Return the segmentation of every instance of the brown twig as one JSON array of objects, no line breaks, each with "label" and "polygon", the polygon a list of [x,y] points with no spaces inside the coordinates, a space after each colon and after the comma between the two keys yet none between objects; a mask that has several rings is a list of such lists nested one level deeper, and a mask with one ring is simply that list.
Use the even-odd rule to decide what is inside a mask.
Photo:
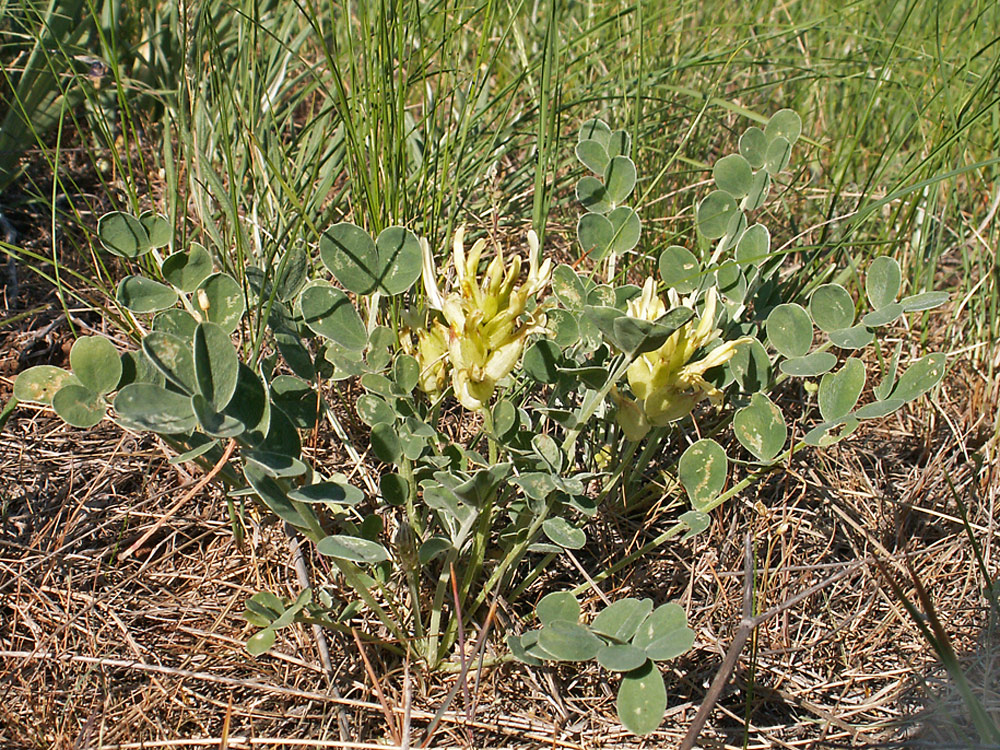
[{"label": "brown twig", "polygon": [[736,634],[714,679],[693,721],[679,746],[679,750],[692,750],[709,717],[717,704],[742,652],[743,648],[754,629],[768,620],[857,569],[864,561],[858,561],[854,564],[830,576],[778,605],[755,617],[751,616],[752,590],[752,559],[750,551],[750,538],[748,533],[745,542],[743,616]]}]

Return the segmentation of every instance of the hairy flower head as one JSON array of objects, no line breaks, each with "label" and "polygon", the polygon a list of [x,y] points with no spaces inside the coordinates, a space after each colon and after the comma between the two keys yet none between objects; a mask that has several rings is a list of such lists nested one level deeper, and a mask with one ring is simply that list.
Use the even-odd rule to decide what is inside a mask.
[{"label": "hairy flower head", "polygon": [[[737,346],[749,339],[744,338],[731,341],[721,341],[721,332],[714,326],[718,297],[714,287],[707,292],[702,316],[680,327],[656,350],[640,355],[627,370],[627,378],[649,425],[662,426],[687,416],[700,401],[707,399],[716,404],[721,403],[722,391],[708,383],[704,377],[706,371],[726,362],[734,356]],[[656,293],[654,278],[645,281],[641,294],[629,302],[628,311],[630,316],[654,322],[666,313],[666,305]],[[633,413],[635,404],[624,404],[619,400],[619,414],[625,416],[625,426],[630,438],[642,431]],[[680,303],[675,291],[667,292],[673,305]],[[696,353],[717,343],[699,359],[694,359]]]},{"label": "hairy flower head", "polygon": [[533,333],[545,331],[545,316],[537,307],[531,313],[527,309],[529,301],[545,289],[551,277],[551,261],[547,259],[539,265],[539,245],[537,235],[532,231],[528,232],[528,277],[520,284],[523,261],[517,254],[507,264],[501,247],[480,275],[479,264],[487,244],[485,239],[479,239],[466,253],[463,227],[456,232],[451,260],[454,276],[447,294],[441,293],[429,243],[423,242],[423,281],[429,307],[440,312],[440,317],[434,320],[426,330],[417,332],[418,344],[416,355],[421,367],[420,387],[433,396],[441,390],[437,386],[447,377],[439,367],[449,369],[453,389],[463,406],[471,410],[485,409],[495,390],[497,382],[508,375],[518,363],[527,337]]}]

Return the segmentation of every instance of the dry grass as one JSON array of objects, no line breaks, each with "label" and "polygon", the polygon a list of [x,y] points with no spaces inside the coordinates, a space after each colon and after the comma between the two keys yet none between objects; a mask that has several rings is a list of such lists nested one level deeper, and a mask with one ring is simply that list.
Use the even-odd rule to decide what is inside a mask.
[{"label": "dry grass", "polygon": [[[500,608],[482,668],[469,671],[468,699],[460,689],[431,737],[425,733],[454,687],[455,677],[422,675],[369,646],[363,654],[351,636],[331,635],[334,678],[325,676],[309,629],[286,629],[272,653],[254,660],[241,647],[250,630],[241,615],[244,599],[263,588],[290,597],[298,591],[287,539],[278,527],[249,518],[251,532],[240,547],[232,536],[222,496],[211,487],[181,507],[138,552],[123,562],[117,555],[151,528],[200,477],[168,463],[170,452],[154,438],[137,438],[109,426],[88,433],[71,429],[41,410],[19,408],[0,436],[0,747],[92,750],[118,748],[385,747],[393,735],[414,747],[676,747],[689,726],[739,625],[746,583],[742,553],[748,537],[753,551],[754,612],[781,604],[835,573],[841,577],[762,624],[751,638],[699,741],[706,747],[793,748],[901,743],[913,747],[969,747],[975,735],[959,696],[874,563],[909,560],[928,591],[993,719],[1000,723],[1000,674],[996,614],[990,617],[970,542],[962,526],[950,481],[963,501],[993,577],[1000,571],[998,552],[997,384],[958,361],[933,403],[925,399],[827,452],[808,452],[715,514],[711,530],[689,542],[672,546],[602,586],[606,595],[681,599],[698,634],[695,649],[669,665],[670,703],[661,731],[639,743],[620,728],[614,714],[615,678],[595,668],[535,669],[502,661],[500,633],[518,627],[518,612]],[[7,399],[13,373],[43,360],[61,365],[68,333],[51,311],[1,331],[0,398]],[[605,512],[599,520],[592,558],[579,557],[584,570],[597,571],[671,522],[670,514],[653,509],[641,523]],[[534,585],[533,595],[582,580],[576,565],[567,559]],[[312,449],[350,473],[350,458],[321,439]],[[45,289],[25,288],[21,302],[44,299]],[[373,675],[384,693],[384,706],[373,689]]]}]

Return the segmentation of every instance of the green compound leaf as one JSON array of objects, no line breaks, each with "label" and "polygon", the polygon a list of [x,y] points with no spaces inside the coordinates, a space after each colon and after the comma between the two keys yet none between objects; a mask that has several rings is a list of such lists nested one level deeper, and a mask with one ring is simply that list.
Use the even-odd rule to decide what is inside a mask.
[{"label": "green compound leaf", "polygon": [[723,448],[712,439],[702,439],[689,446],[681,456],[678,466],[678,477],[687,492],[692,505],[696,509],[702,508],[713,500],[723,491],[728,475],[728,458]]},{"label": "green compound leaf", "polygon": [[828,373],[821,379],[818,391],[818,405],[823,419],[828,422],[834,422],[844,417],[854,408],[864,387],[866,376],[865,367],[861,360],[856,358],[850,358],[844,364],[841,369],[834,373]]},{"label": "green compound leaf", "polygon": [[687,294],[698,288],[702,273],[700,263],[693,253],[681,246],[674,245],[667,248],[661,253],[658,264],[659,272],[662,280],[668,289],[674,289],[681,294]]},{"label": "green compound leaf", "polygon": [[560,264],[553,270],[551,283],[553,292],[562,305],[571,310],[581,310],[587,302],[587,290],[579,276],[573,268],[565,264]]},{"label": "green compound leaf", "polygon": [[747,228],[740,239],[736,247],[735,256],[737,261],[742,264],[752,264],[758,266],[763,262],[768,259],[770,251],[770,234],[768,229],[762,224],[757,223]]},{"label": "green compound leaf", "polygon": [[221,411],[228,405],[235,391],[239,372],[239,360],[228,333],[219,325],[205,321],[197,326],[193,339],[193,361],[198,390],[216,411]]},{"label": "green compound leaf", "polygon": [[653,604],[651,599],[638,599],[630,597],[614,602],[598,614],[591,624],[591,629],[595,632],[621,642],[626,642],[632,639],[640,625],[652,611]]},{"label": "green compound leaf", "polygon": [[191,400],[192,407],[198,419],[199,425],[204,433],[212,437],[225,439],[236,437],[243,433],[247,427],[239,420],[216,410],[209,400],[200,394],[195,394]]},{"label": "green compound leaf", "polygon": [[812,322],[807,312],[799,304],[787,303],[776,306],[770,313],[765,324],[768,340],[780,353],[789,358],[802,357],[807,353],[812,344],[813,336],[813,329]]},{"label": "green compound leaf", "polygon": [[210,254],[203,246],[197,243],[191,243],[189,249],[176,252],[165,259],[161,266],[161,272],[165,280],[173,286],[184,292],[192,292],[213,272],[213,262]]},{"label": "green compound leaf", "polygon": [[705,197],[698,205],[696,212],[696,221],[699,232],[709,239],[720,239],[726,234],[730,221],[739,210],[735,199],[727,192],[720,190],[716,190]]},{"label": "green compound leaf", "polygon": [[591,139],[587,139],[577,143],[575,150],[576,155],[579,161],[592,172],[596,175],[603,175],[611,158],[604,144],[599,141]]},{"label": "green compound leaf", "polygon": [[51,406],[52,399],[56,392],[66,385],[73,384],[81,384],[79,379],[72,373],[62,368],[49,365],[38,365],[30,368],[18,374],[14,382],[13,395],[18,401],[38,403]]},{"label": "green compound leaf", "polygon": [[617,206],[627,199],[635,187],[637,176],[635,164],[628,156],[614,156],[608,163],[604,173],[604,181],[607,198]]},{"label": "green compound leaf", "polygon": [[602,641],[581,624],[564,620],[557,620],[543,626],[539,631],[538,640],[538,645],[555,659],[559,661],[578,662],[587,661],[594,658],[600,649],[604,645]]},{"label": "green compound leaf", "polygon": [[609,212],[614,206],[602,182],[595,177],[585,176],[577,183],[576,190],[577,198],[587,211],[602,214]]},{"label": "green compound leaf", "polygon": [[768,174],[773,176],[779,173],[787,167],[790,161],[791,151],[791,145],[789,141],[782,136],[777,136],[774,140],[770,141],[765,160],[765,169]]},{"label": "green compound leaf", "polygon": [[900,290],[901,284],[901,269],[899,263],[893,258],[886,256],[881,256],[871,261],[865,281],[866,294],[871,305],[876,311],[894,302]]},{"label": "green compound leaf", "polygon": [[368,336],[363,322],[347,294],[326,282],[317,281],[306,287],[301,294],[300,303],[303,318],[306,325],[315,333],[333,341],[349,350],[360,352],[367,346]]},{"label": "green compound leaf", "polygon": [[652,661],[647,660],[643,665],[623,676],[616,702],[617,713],[622,723],[629,731],[638,736],[649,734],[656,730],[662,723],[667,703],[666,689],[661,673]]},{"label": "green compound leaf", "polygon": [[759,340],[753,339],[736,347],[736,352],[728,364],[736,381],[740,386],[741,390],[746,393],[755,393],[762,390],[770,381],[771,370],[770,361],[766,350]]},{"label": "green compound leaf", "polygon": [[139,219],[129,214],[121,212],[112,212],[104,215],[99,219],[97,232],[100,240],[105,249],[118,256],[133,259],[138,257],[148,252],[152,249],[147,231]]},{"label": "green compound leaf", "polygon": [[186,342],[178,337],[158,331],[152,331],[142,340],[142,350],[150,362],[171,382],[185,391],[189,395],[199,391],[195,373],[191,342]]},{"label": "green compound leaf", "polygon": [[75,341],[70,352],[70,365],[81,384],[97,394],[105,394],[115,389],[120,381],[122,373],[122,366],[119,354],[111,342],[102,336],[80,337]]},{"label": "green compound leaf", "polygon": [[126,277],[119,283],[116,294],[116,300],[130,311],[138,314],[156,312],[173,306],[177,302],[178,298],[176,291],[171,287],[141,276],[133,275]]},{"label": "green compound leaf", "polygon": [[540,622],[544,625],[548,625],[558,621],[577,622],[581,611],[579,603],[575,596],[569,591],[551,593],[542,598],[536,606],[536,614]]},{"label": "green compound leaf", "polygon": [[754,169],[759,169],[763,167],[765,162],[768,142],[763,130],[755,126],[750,126],[742,135],[739,140],[739,147],[740,153]]},{"label": "green compound leaf", "polygon": [[755,173],[752,187],[749,193],[740,203],[740,208],[745,211],[755,211],[761,208],[764,204],[769,194],[771,183],[771,177],[766,170],[761,170]]},{"label": "green compound leaf", "polygon": [[904,310],[903,306],[899,303],[892,302],[879,309],[865,315],[862,319],[862,323],[867,327],[874,328],[890,324],[894,322],[903,314]]},{"label": "green compound leaf", "polygon": [[784,360],[780,364],[779,369],[785,374],[796,377],[816,377],[828,372],[837,364],[837,357],[829,352],[813,352],[805,356]]},{"label": "green compound leaf", "polygon": [[561,355],[561,351],[556,343],[547,339],[540,339],[527,348],[523,356],[522,369],[528,376],[541,383],[552,384],[558,380],[558,362]]},{"label": "green compound leaf", "polygon": [[849,292],[842,285],[832,283],[820,286],[813,292],[809,302],[809,311],[816,326],[826,333],[849,328],[853,325],[855,317],[855,303]]},{"label": "green compound leaf", "polygon": [[351,536],[338,534],[326,537],[318,542],[316,546],[318,552],[326,556],[358,563],[376,564],[390,559],[389,553],[383,546],[373,541]]},{"label": "green compound leaf", "polygon": [[782,109],[775,113],[769,120],[764,129],[764,135],[769,142],[780,136],[787,140],[791,144],[795,144],[802,132],[802,122],[800,116],[792,109]]},{"label": "green compound leaf", "polygon": [[779,409],[768,397],[761,393],[757,393],[752,396],[750,405],[737,411],[733,420],[734,433],[741,444],[762,463],[770,463],[781,451],[787,437],[787,427]]},{"label": "green compound leaf", "polygon": [[629,672],[643,665],[648,660],[645,652],[627,644],[606,644],[601,647],[596,656],[596,660],[601,666],[610,671],[623,672]]},{"label": "green compound leaf", "polygon": [[139,217],[139,221],[145,230],[147,235],[147,241],[150,249],[159,248],[163,247],[169,244],[172,238],[173,233],[171,225],[166,217],[151,211],[145,211]]},{"label": "green compound leaf", "polygon": [[892,391],[891,398],[895,400],[910,401],[919,397],[942,381],[946,367],[946,355],[942,353],[932,353],[910,364],[906,371],[902,373],[896,386]]},{"label": "green compound leaf", "polygon": [[587,120],[581,126],[578,135],[578,141],[591,140],[595,140],[605,147],[609,145],[611,134],[611,129],[603,120],[595,118]]},{"label": "green compound leaf", "polygon": [[218,324],[228,335],[235,332],[246,309],[246,304],[241,286],[231,275],[219,272],[211,275],[200,284],[195,295],[195,306],[202,311],[208,321]]},{"label": "green compound leaf", "polygon": [[901,300],[901,304],[904,312],[908,313],[924,311],[932,309],[944,304],[949,300],[950,296],[947,292],[928,292],[919,294],[908,296]]},{"label": "green compound leaf", "polygon": [[641,624],[632,640],[632,645],[644,651],[649,658],[657,661],[671,659],[687,651],[694,642],[694,631],[687,627],[686,613],[682,607],[675,603],[667,603],[653,610]]},{"label": "green compound leaf", "polygon": [[190,433],[197,426],[198,420],[193,410],[190,398],[157,385],[144,383],[136,383],[124,387],[118,393],[114,401],[114,407],[124,425],[132,429],[146,430],[162,434]]},{"label": "green compound leaf", "polygon": [[99,423],[105,416],[106,404],[99,394],[82,385],[70,383],[59,389],[52,398],[52,406],[57,415],[65,422],[74,427],[88,429]]},{"label": "green compound leaf", "polygon": [[829,333],[830,340],[836,346],[843,349],[857,350],[863,348],[872,342],[874,338],[873,332],[863,324],[859,324],[849,328],[831,331]]},{"label": "green compound leaf", "polygon": [[718,188],[728,193],[737,200],[746,196],[752,188],[754,174],[750,163],[745,157],[738,154],[731,154],[718,160],[715,164],[713,170],[713,178]]},{"label": "green compound leaf", "polygon": [[816,447],[827,447],[836,443],[852,434],[858,427],[860,423],[855,416],[850,415],[832,422],[824,422],[807,432],[803,440],[808,445]]},{"label": "green compound leaf", "polygon": [[608,139],[607,146],[607,151],[610,157],[621,156],[630,157],[631,147],[631,137],[626,130],[616,130],[611,133]]},{"label": "green compound leaf", "polygon": [[584,531],[574,526],[562,517],[554,517],[545,520],[541,526],[547,538],[555,544],[566,549],[581,549],[585,546],[587,539]]}]

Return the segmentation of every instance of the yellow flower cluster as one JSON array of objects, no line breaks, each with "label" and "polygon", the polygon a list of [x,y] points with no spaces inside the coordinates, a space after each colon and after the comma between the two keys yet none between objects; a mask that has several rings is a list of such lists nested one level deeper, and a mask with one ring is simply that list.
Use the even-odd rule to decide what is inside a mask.
[{"label": "yellow flower cluster", "polygon": [[519,285],[523,260],[517,255],[507,265],[500,247],[480,278],[478,270],[480,260],[487,243],[484,239],[477,240],[466,255],[463,226],[457,231],[453,246],[452,263],[455,277],[446,296],[441,293],[429,244],[423,240],[423,282],[429,307],[442,313],[427,326],[416,331],[417,342],[415,349],[405,336],[404,347],[412,350],[420,365],[419,387],[434,398],[440,395],[450,379],[455,395],[468,410],[486,409],[498,383],[514,369],[523,351],[526,339],[530,334],[545,331],[545,316],[539,309],[527,313],[527,303],[549,284],[551,273],[551,261],[547,259],[539,266],[539,245],[537,235],[531,230],[527,235],[529,268],[527,279]]},{"label": "yellow flower cluster", "polygon": [[[706,398],[715,404],[721,403],[723,393],[704,379],[705,372],[726,362],[735,355],[736,347],[750,339],[744,338],[724,342],[713,348],[697,361],[690,361],[698,351],[721,338],[721,333],[715,326],[715,317],[718,301],[716,289],[712,288],[707,293],[703,314],[697,322],[690,321],[673,333],[660,348],[639,356],[626,371],[627,380],[638,401],[634,401],[616,391],[613,395],[618,405],[618,420],[630,440],[640,440],[652,426],[663,426],[687,416],[699,402]],[[656,293],[654,278],[648,278],[640,295],[629,302],[628,313],[633,317],[654,322],[666,313],[666,305]],[[669,290],[671,306],[680,304],[676,292]]]}]

